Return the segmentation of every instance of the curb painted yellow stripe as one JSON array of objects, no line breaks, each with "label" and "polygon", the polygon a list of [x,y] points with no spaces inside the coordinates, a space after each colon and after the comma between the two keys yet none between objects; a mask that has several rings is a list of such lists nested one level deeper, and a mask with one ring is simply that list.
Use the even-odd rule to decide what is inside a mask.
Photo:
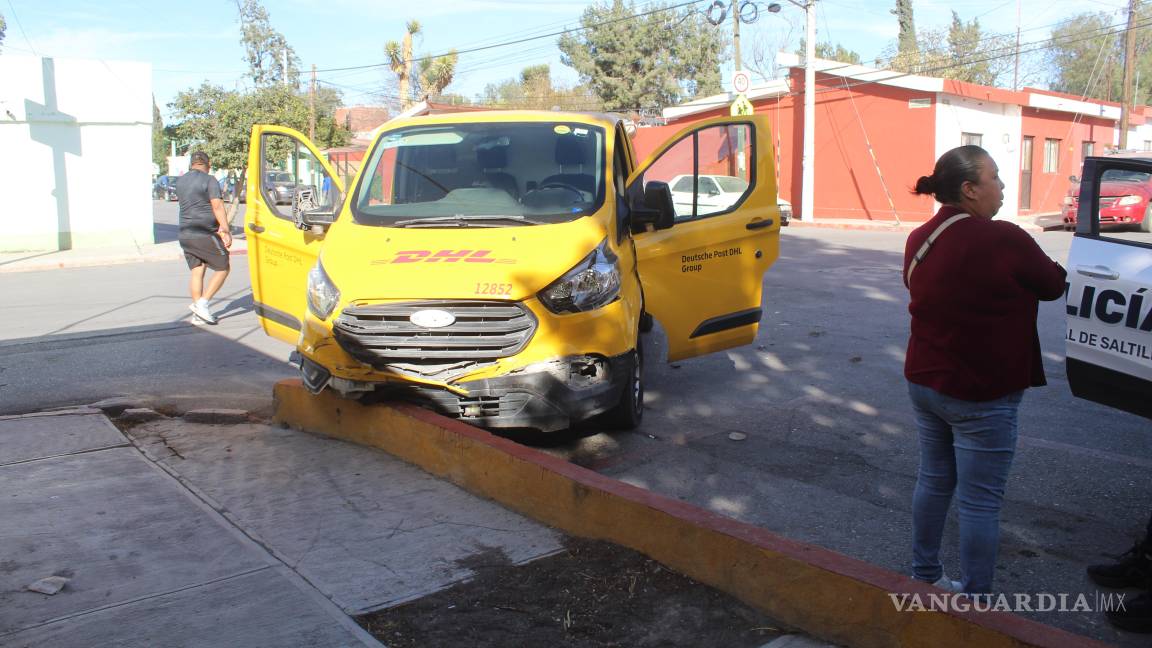
[{"label": "curb painted yellow stripe", "polygon": [[681,573],[726,592],[786,624],[832,642],[859,647],[1032,646],[1047,647],[1102,647],[1106,645],[1005,612],[900,612],[892,602],[889,592],[918,593],[924,600],[940,591],[895,573],[822,548],[786,539],[754,526],[626,484],[451,419],[409,405],[362,405],[325,392],[313,397],[296,379],[276,384],[274,421],[300,429],[378,448],[472,492],[570,534],[611,541],[643,553]]}]

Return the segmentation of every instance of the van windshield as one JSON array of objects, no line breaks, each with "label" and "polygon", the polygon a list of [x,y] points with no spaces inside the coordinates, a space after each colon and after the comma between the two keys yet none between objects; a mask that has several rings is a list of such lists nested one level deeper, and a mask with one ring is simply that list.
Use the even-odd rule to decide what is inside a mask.
[{"label": "van windshield", "polygon": [[391,227],[517,226],[568,221],[596,212],[604,200],[605,168],[604,129],[580,122],[481,123],[417,126],[388,132],[379,139],[362,174],[352,206],[354,219],[361,224]]}]

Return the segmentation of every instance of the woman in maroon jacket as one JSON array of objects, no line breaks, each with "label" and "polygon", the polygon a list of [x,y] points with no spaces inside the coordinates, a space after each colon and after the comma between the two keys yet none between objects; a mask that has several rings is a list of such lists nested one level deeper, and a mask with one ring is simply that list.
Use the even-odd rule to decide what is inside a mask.
[{"label": "woman in maroon jacket", "polygon": [[[910,292],[911,331],[904,370],[919,432],[920,464],[913,499],[913,576],[947,590],[978,594],[991,592],[999,534],[999,514],[1016,443],[1018,407],[1026,387],[1046,385],[1036,324],[1039,300],[1056,300],[1064,294],[1066,270],[1047,257],[1030,235],[1012,223],[991,220],[1003,204],[1003,187],[996,164],[982,147],[964,146],[947,151],[937,162],[932,175],[919,178],[914,193],[933,195],[943,206],[933,218],[910,234],[905,250],[904,277]],[[938,555],[946,517],[954,491],[958,500],[961,582],[946,578]]]}]

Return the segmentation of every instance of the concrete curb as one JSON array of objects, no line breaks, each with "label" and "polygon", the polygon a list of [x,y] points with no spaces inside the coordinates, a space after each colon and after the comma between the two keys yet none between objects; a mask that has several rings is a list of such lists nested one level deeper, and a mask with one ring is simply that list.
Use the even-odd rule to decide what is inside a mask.
[{"label": "concrete curb", "polygon": [[[138,247],[98,248],[47,252],[9,253],[0,254],[0,273],[12,273],[127,264],[145,262],[155,262],[183,260],[184,256],[178,242],[170,241],[164,243],[143,245]],[[230,256],[247,256],[246,239],[237,239],[230,251]]]},{"label": "concrete curb", "polygon": [[1101,643],[1004,612],[899,612],[888,593],[941,594],[939,590],[892,572],[828,550],[783,538],[759,528],[626,484],[464,424],[409,405],[367,406],[324,392],[313,397],[297,380],[285,380],[274,386],[275,422],[382,449],[439,477],[539,521],[575,535],[608,540],[639,551],[692,578],[726,592],[784,622],[828,641],[860,647],[920,646],[973,646],[1104,647]]}]

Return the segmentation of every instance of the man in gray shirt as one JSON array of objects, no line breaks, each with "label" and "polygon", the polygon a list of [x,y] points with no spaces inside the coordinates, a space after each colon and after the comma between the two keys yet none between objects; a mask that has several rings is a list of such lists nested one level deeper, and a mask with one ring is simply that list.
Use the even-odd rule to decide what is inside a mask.
[{"label": "man in gray shirt", "polygon": [[[190,155],[190,170],[176,181],[176,191],[179,202],[179,241],[191,272],[189,288],[193,303],[188,307],[194,315],[194,323],[216,324],[217,320],[210,310],[208,302],[222,286],[230,270],[228,249],[232,241],[218,181],[210,174],[210,161],[207,154],[198,150]],[[214,272],[206,285],[204,280],[208,267]]]}]

